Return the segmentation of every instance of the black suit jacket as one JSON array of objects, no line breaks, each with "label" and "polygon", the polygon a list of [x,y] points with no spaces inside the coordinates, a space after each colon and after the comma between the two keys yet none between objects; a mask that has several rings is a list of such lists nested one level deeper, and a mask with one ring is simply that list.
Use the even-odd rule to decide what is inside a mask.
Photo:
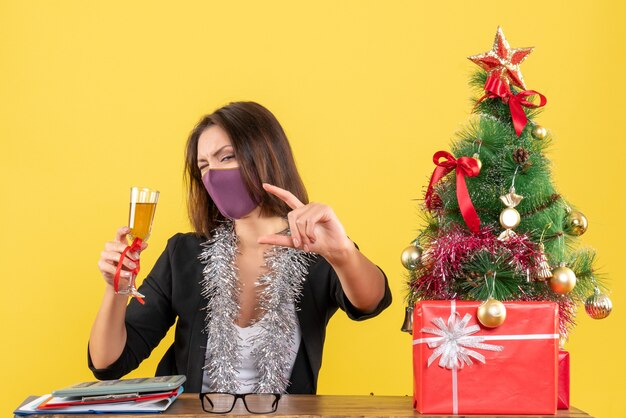
[{"label": "black suit jacket", "polygon": [[[104,380],[120,378],[137,367],[159,343],[176,321],[175,339],[158,365],[156,376],[182,374],[187,376],[186,392],[201,392],[207,336],[204,332],[206,299],[201,296],[202,263],[197,259],[202,250],[201,245],[205,240],[193,234],[177,234],[168,240],[166,248],[138,290],[146,296],[144,306],[132,299],[127,309],[126,317],[127,343],[119,359],[105,369],[95,369],[88,354],[88,364],[96,378]],[[301,329],[302,339],[290,379],[289,393],[316,394],[317,379],[322,360],[323,347],[327,323],[339,307],[344,310],[352,320],[362,320],[376,316],[390,304],[392,299],[386,276],[384,297],[372,313],[363,314],[354,307],[345,295],[335,271],[323,257],[317,256],[311,264],[296,311]]]}]

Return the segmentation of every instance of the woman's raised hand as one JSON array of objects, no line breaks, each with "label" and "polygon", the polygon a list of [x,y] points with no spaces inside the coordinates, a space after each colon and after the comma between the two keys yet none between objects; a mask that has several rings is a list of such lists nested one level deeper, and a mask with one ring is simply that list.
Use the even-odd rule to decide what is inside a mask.
[{"label": "woman's raised hand", "polygon": [[264,236],[258,239],[258,243],[298,248],[308,252],[315,252],[330,261],[335,258],[343,255],[347,252],[356,250],[355,246],[347,236],[343,227],[331,207],[320,203],[303,204],[298,198],[288,191],[264,182],[263,186],[264,190],[283,200],[292,210],[287,216],[291,234],[288,236],[277,234]]},{"label": "woman's raised hand", "polygon": [[[129,227],[122,227],[118,229],[114,240],[106,243],[98,261],[98,267],[107,284],[114,287],[114,276],[122,253],[128,245],[127,235],[131,232]],[[135,259],[139,259],[139,253],[145,249],[149,245],[143,241],[141,249],[138,253],[127,253],[127,257],[124,258],[123,265],[120,275],[119,289],[123,289],[127,288],[131,273],[129,272],[137,266],[130,258]]]}]

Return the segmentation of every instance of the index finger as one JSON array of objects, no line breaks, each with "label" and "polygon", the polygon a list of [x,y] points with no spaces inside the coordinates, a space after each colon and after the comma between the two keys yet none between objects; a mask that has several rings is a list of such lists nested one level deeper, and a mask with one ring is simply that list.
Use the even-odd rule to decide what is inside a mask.
[{"label": "index finger", "polygon": [[281,235],[277,234],[269,235],[260,237],[257,241],[260,244],[268,244],[278,246],[294,248],[292,240],[290,236]]},{"label": "index finger", "polygon": [[267,192],[272,194],[279,198],[286,203],[292,209],[296,209],[305,206],[297,197],[287,190],[278,187],[267,183],[263,183],[263,187]]},{"label": "index finger", "polygon": [[115,241],[123,243],[127,243],[126,237],[129,233],[130,232],[130,228],[126,226],[119,228],[116,233]]}]

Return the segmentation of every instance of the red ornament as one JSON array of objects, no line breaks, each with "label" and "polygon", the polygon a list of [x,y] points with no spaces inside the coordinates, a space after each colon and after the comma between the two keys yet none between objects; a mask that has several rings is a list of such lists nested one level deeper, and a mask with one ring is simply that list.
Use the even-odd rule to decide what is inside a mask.
[{"label": "red ornament", "polygon": [[510,48],[508,43],[501,28],[498,27],[494,42],[493,49],[485,53],[468,57],[473,62],[488,72],[489,76],[494,75],[524,90],[526,89],[521,71],[519,66],[532,51],[534,47],[524,48]]}]

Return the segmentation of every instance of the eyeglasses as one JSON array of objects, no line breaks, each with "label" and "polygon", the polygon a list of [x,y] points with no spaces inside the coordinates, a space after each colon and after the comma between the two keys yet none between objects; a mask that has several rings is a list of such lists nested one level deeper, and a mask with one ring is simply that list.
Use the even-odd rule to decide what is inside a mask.
[{"label": "eyeglasses", "polygon": [[200,393],[199,397],[202,403],[202,407],[205,412],[220,414],[225,414],[232,411],[237,399],[241,398],[247,411],[254,414],[264,414],[276,412],[281,395],[276,393],[257,393],[235,394],[216,392],[210,392],[208,393]]}]

